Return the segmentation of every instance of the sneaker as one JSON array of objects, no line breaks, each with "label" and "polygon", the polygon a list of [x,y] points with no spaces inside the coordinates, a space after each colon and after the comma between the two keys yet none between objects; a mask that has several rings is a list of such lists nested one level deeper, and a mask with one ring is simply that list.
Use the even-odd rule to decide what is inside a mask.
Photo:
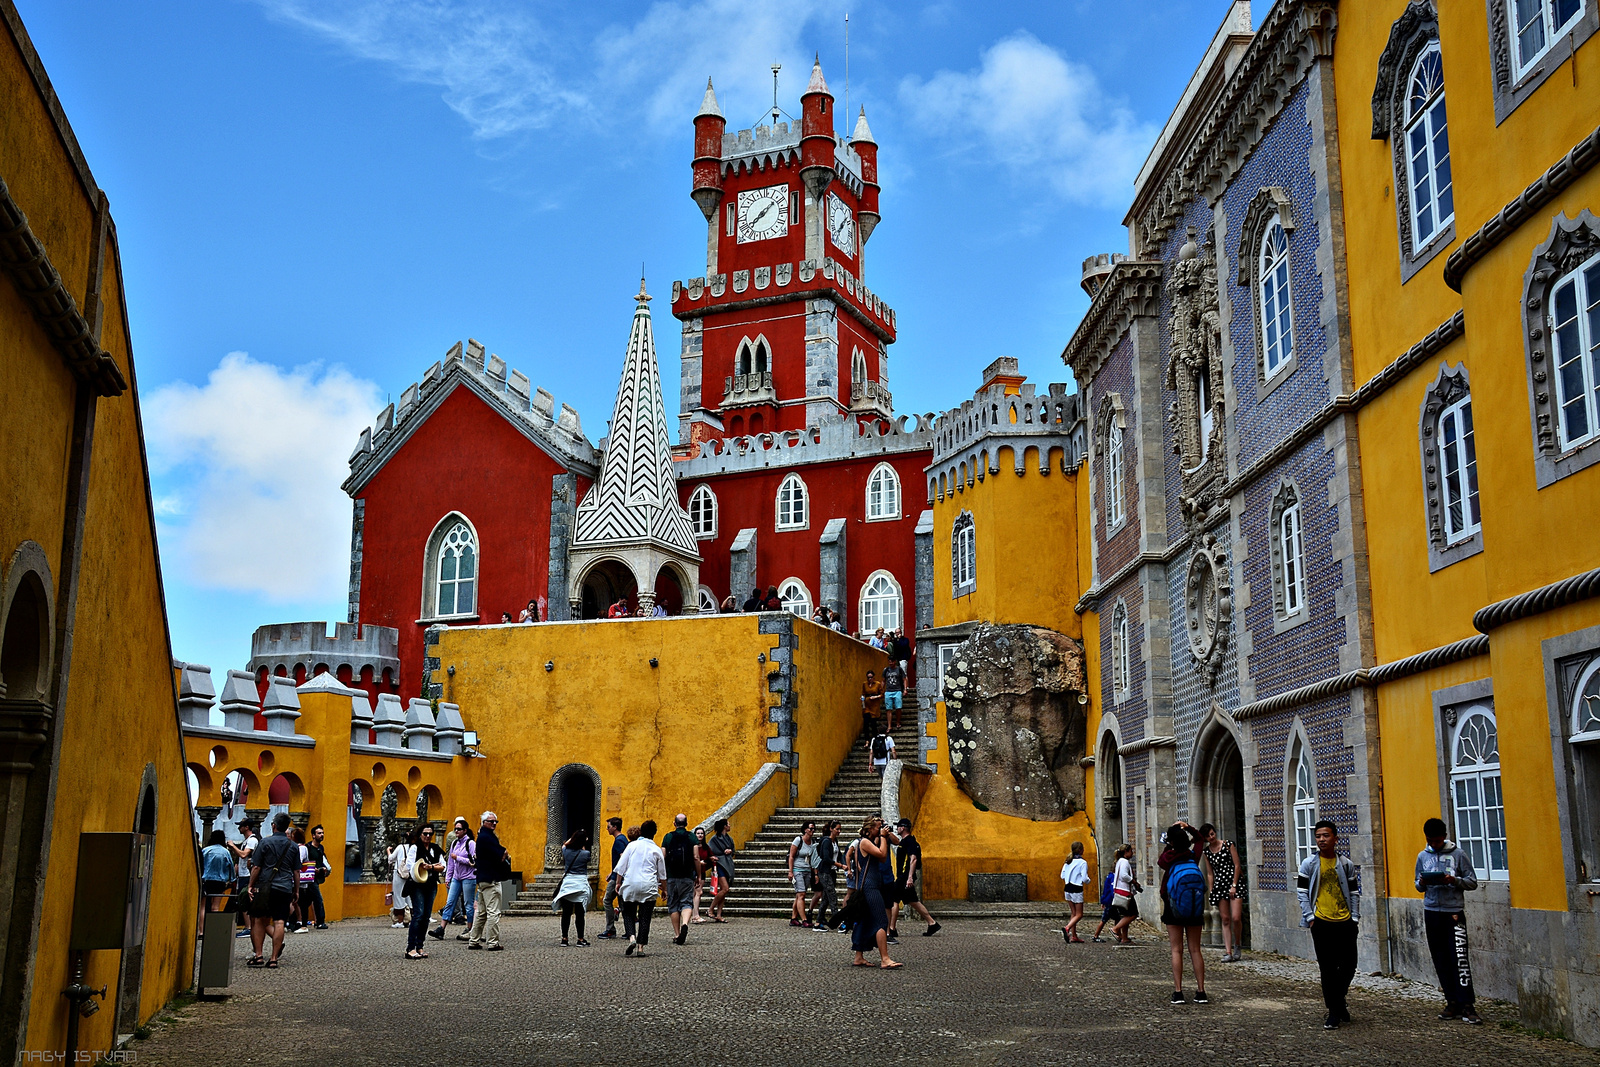
[{"label": "sneaker", "polygon": [[245,929],[241,929],[236,932],[236,938],[248,938],[250,934],[249,930]]},{"label": "sneaker", "polygon": [[1444,1011],[1438,1014],[1437,1018],[1441,1021],[1455,1021],[1463,1017],[1451,1007],[1447,1007]]},{"label": "sneaker", "polygon": [[407,928],[408,924],[400,922],[395,922],[391,924],[391,929],[402,929]]},{"label": "sneaker", "polygon": [[485,946],[485,951],[492,951],[497,952],[503,950],[503,945],[496,943]]},{"label": "sneaker", "polygon": [[442,924],[428,932],[430,936],[437,940],[443,940],[445,935],[445,926]]},{"label": "sneaker", "polygon": [[890,935],[887,939],[886,943],[889,945],[899,945],[898,937]]},{"label": "sneaker", "polygon": [[1104,939],[1099,936],[1095,936],[1090,940],[1094,943],[1103,943]]},{"label": "sneaker", "polygon": [[1209,1004],[1209,999],[1206,993],[1202,989],[1194,995],[1193,1003],[1198,1004]]},{"label": "sneaker", "polygon": [[466,933],[456,935],[455,940],[463,942],[470,942],[470,938]]},{"label": "sneaker", "polygon": [[1342,1023],[1348,1023],[1352,1022],[1352,1018],[1347,1008],[1341,1008],[1339,1011],[1339,1018]]},{"label": "sneaker", "polygon": [[479,943],[469,941],[467,947],[470,950],[483,950],[484,946]]},{"label": "sneaker", "polygon": [[1324,1030],[1334,1030],[1339,1028],[1340,1024],[1340,1020],[1337,1013],[1331,1012],[1326,1016],[1323,1026]]},{"label": "sneaker", "polygon": [[302,934],[311,932],[311,926],[302,926],[293,931],[297,934]]},{"label": "sneaker", "polygon": [[330,928],[328,923],[317,923],[314,928],[318,930],[326,930]]},{"label": "sneaker", "polygon": [[687,926],[682,926],[674,939],[674,943],[680,946],[685,945],[688,933]]},{"label": "sneaker", "polygon": [[1482,1025],[1482,1020],[1475,1012],[1469,1011],[1460,1016],[1461,1020],[1466,1023],[1472,1025]]},{"label": "sneaker", "polygon": [[788,924],[792,927],[799,927],[802,925],[800,921],[792,918]]},{"label": "sneaker", "polygon": [[1171,1005],[1184,1005],[1188,1003],[1187,999],[1184,993],[1180,991],[1173,991],[1170,998]]},{"label": "sneaker", "polygon": [[934,922],[928,926],[921,936],[933,936],[942,928],[941,924],[937,922]]},{"label": "sneaker", "polygon": [[810,929],[814,928],[814,923],[808,920],[799,923],[800,928],[806,929]]},{"label": "sneaker", "polygon": [[617,936],[614,931],[609,930],[597,935],[597,939],[613,939]]}]

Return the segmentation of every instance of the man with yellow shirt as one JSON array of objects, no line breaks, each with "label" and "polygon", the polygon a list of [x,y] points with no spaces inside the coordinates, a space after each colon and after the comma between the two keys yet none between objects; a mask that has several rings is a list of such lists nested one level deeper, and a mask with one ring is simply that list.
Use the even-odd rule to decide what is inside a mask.
[{"label": "man with yellow shirt", "polygon": [[1341,1023],[1350,1021],[1346,998],[1357,964],[1357,939],[1359,918],[1360,880],[1359,870],[1348,858],[1337,853],[1338,830],[1332,821],[1324,819],[1316,823],[1314,830],[1317,852],[1303,861],[1299,867],[1297,889],[1303,925],[1311,930],[1320,970],[1324,999],[1328,1012],[1324,1025],[1325,1029],[1337,1029]]}]

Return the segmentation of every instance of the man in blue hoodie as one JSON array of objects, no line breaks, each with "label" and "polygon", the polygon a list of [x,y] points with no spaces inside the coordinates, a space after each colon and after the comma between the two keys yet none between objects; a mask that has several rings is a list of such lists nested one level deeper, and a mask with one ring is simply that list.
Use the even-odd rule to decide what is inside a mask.
[{"label": "man in blue hoodie", "polygon": [[1439,1018],[1446,1021],[1459,1019],[1474,1026],[1482,1023],[1475,1011],[1475,996],[1471,976],[1464,911],[1464,891],[1477,888],[1477,878],[1472,859],[1446,838],[1447,826],[1440,818],[1429,818],[1423,828],[1427,846],[1418,856],[1415,871],[1415,885],[1424,895],[1423,902],[1426,936],[1446,1005]]}]

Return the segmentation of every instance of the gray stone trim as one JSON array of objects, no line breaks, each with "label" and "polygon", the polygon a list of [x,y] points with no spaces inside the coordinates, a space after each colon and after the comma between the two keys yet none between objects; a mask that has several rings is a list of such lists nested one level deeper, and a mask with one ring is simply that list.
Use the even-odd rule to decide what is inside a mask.
[{"label": "gray stone trim", "polygon": [[357,497],[352,500],[353,505],[347,621],[353,624],[360,622],[360,593],[363,556],[365,499]]},{"label": "gray stone trim", "polygon": [[1087,389],[1097,376],[1106,359],[1139,317],[1155,318],[1159,309],[1163,264],[1155,260],[1122,260],[1116,262],[1096,293],[1088,310],[1062,352],[1062,359],[1072,370],[1080,389]]},{"label": "gray stone trim", "polygon": [[1295,708],[1360,688],[1374,687],[1453,663],[1489,654],[1489,639],[1482,635],[1474,636],[1389,663],[1348,672],[1241,706],[1233,715],[1235,720],[1242,721]]},{"label": "gray stone trim", "polygon": [[[399,758],[412,760],[448,763],[455,757],[443,753],[408,750],[400,747],[363,744],[352,744],[349,749],[353,755],[358,755],[392,759]],[[276,739],[271,743],[278,744]]]},{"label": "gray stone trim", "polygon": [[820,570],[819,603],[842,615],[846,614],[848,604],[847,577],[847,520],[841,517],[828,520],[820,539]]},{"label": "gray stone trim", "polygon": [[922,511],[914,530],[914,592],[916,604],[915,623],[918,639],[922,630],[931,626],[934,618],[934,587],[933,510]]},{"label": "gray stone trim", "polygon": [[[595,793],[594,817],[595,825],[590,828],[591,841],[598,842],[602,802],[604,795],[600,776],[594,768],[582,763],[568,763],[558,768],[551,776],[547,797],[547,819],[544,872],[562,871],[561,847],[564,841],[561,814],[561,783],[570,774],[583,774],[591,780]],[[590,869],[594,869],[598,863],[599,847],[591,849]]]},{"label": "gray stone trim", "polygon": [[1293,479],[1283,476],[1271,501],[1268,533],[1273,601],[1274,633],[1280,633],[1309,620],[1308,591],[1305,581],[1306,555],[1303,548],[1304,514],[1302,509],[1301,520],[1302,553],[1298,564],[1302,587],[1300,604],[1294,612],[1288,611],[1286,606],[1285,561],[1282,544],[1282,518],[1289,506],[1301,504],[1301,496]]},{"label": "gray stone trim", "polygon": [[1600,438],[1594,438],[1563,451],[1559,434],[1559,402],[1556,393],[1555,359],[1551,343],[1552,326],[1549,310],[1549,296],[1557,284],[1600,251],[1600,220],[1586,208],[1571,219],[1560,213],[1552,221],[1550,235],[1534,251],[1524,278],[1523,307],[1527,378],[1534,439],[1534,463],[1537,484],[1541,490],[1600,461]]},{"label": "gray stone trim", "polygon": [[[266,731],[244,731],[208,725],[196,725],[185,723],[182,729],[182,735],[276,747],[315,748],[318,739],[308,736],[293,734],[273,734]],[[398,750],[390,748],[378,748],[373,746],[373,752],[392,756]],[[353,745],[352,752],[357,751]]]},{"label": "gray stone trim", "polygon": [[1487,701],[1493,710],[1493,678],[1488,677],[1435,690],[1431,694],[1434,724],[1440,816],[1450,825],[1452,838],[1460,839],[1456,828],[1454,806],[1451,802],[1449,784],[1453,758],[1450,741],[1451,732],[1455,724],[1454,710],[1464,704]]},{"label": "gray stone trim", "polygon": [[705,831],[708,835],[719,820],[730,819],[757,795],[773,776],[783,770],[782,764],[778,762],[763,763],[752,778],[735,792],[731,798],[694,828]]},{"label": "gray stone trim", "polygon": [[54,672],[56,650],[56,587],[47,555],[42,546],[31,540],[24,540],[13,552],[6,563],[0,585],[0,631],[4,630],[14,601],[25,577],[31,575],[35,580],[41,608],[37,637],[39,661],[36,677],[37,692],[30,693],[20,692],[8,693],[3,678],[0,678],[0,699],[8,696],[13,700],[48,701]]},{"label": "gray stone trim", "polygon": [[773,668],[767,673],[767,691],[779,695],[779,700],[768,708],[768,721],[776,725],[777,735],[767,740],[767,750],[778,754],[778,763],[792,775],[798,770],[798,753],[793,745],[797,729],[795,715],[798,705],[794,656],[797,640],[795,629],[795,616],[785,611],[765,612],[758,616],[758,633],[765,635],[776,635],[777,644],[768,655],[768,662]]},{"label": "gray stone trim", "polygon": [[1581,813],[1578,807],[1577,768],[1567,739],[1570,734],[1569,700],[1572,695],[1567,690],[1591,657],[1600,653],[1600,625],[1541,640],[1541,651],[1553,760],[1558,820],[1563,842],[1564,875],[1569,886],[1600,883],[1600,863],[1586,873],[1581,871],[1573,842],[1584,819],[1600,819],[1600,813]]},{"label": "gray stone trim", "polygon": [[687,455],[673,463],[680,482],[732,472],[772,469],[792,470],[805,465],[855,458],[882,457],[932,449],[934,415],[900,415],[887,421],[887,431],[875,422],[863,426],[831,416],[829,421],[812,423],[806,430],[792,430],[748,436],[715,438],[687,446]]},{"label": "gray stone trim", "polygon": [[424,630],[424,653],[421,690],[423,696],[429,699],[437,699],[443,697],[443,682],[434,680],[436,674],[441,668],[438,646],[439,636],[447,627],[440,625],[431,625]]},{"label": "gray stone trim", "polygon": [[1586,0],[1583,13],[1572,27],[1554,40],[1549,48],[1521,78],[1516,76],[1511,47],[1507,0],[1486,0],[1496,126],[1500,124],[1538,89],[1549,76],[1566,64],[1577,48],[1581,47],[1600,27],[1600,11],[1593,0]]},{"label": "gray stone trim", "polygon": [[975,529],[975,521],[971,512],[963,509],[952,523],[950,539],[950,549],[952,584],[952,600],[973,594],[976,590],[976,568],[965,583],[957,583],[955,577],[957,569],[958,537],[963,529]]},{"label": "gray stone trim", "polygon": [[328,638],[326,622],[295,622],[259,626],[251,636],[251,655],[245,669],[253,674],[264,668],[275,676],[280,668],[292,676],[296,667],[303,666],[308,678],[314,675],[316,666],[325,664],[334,675],[341,666],[349,666],[357,679],[363,667],[372,666],[375,682],[381,682],[384,670],[390,670],[397,678],[400,666],[397,628],[345,623],[335,623],[335,637]]},{"label": "gray stone trim", "polygon": [[1562,158],[1462,243],[1447,259],[1443,274],[1446,284],[1459,293],[1465,274],[1491,251],[1600,161],[1600,127],[1597,127]]},{"label": "gray stone trim", "polygon": [[1468,537],[1453,543],[1446,542],[1438,452],[1436,439],[1439,416],[1445,408],[1464,398],[1470,398],[1470,385],[1466,366],[1463,362],[1452,369],[1442,361],[1438,374],[1426,390],[1419,414],[1419,436],[1430,574],[1483,551],[1483,539],[1481,527]]},{"label": "gray stone trim", "polygon": [[1565,605],[1600,596],[1600,569],[1594,569],[1487,606],[1474,613],[1473,626],[1484,634],[1515,621],[1554,610]]},{"label": "gray stone trim", "polygon": [[576,475],[570,471],[552,476],[549,542],[548,546],[547,617],[548,621],[566,621],[571,620],[569,556],[572,539],[577,499]]},{"label": "gray stone trim", "polygon": [[1295,227],[1293,203],[1284,189],[1277,185],[1261,188],[1249,205],[1242,223],[1235,261],[1235,273],[1238,287],[1250,289],[1255,276],[1255,267],[1258,260],[1260,243],[1270,220],[1276,215],[1286,235],[1292,234]]},{"label": "gray stone trim", "polygon": [[756,557],[757,537],[757,528],[744,528],[737,533],[730,546],[730,592],[740,604],[744,603],[746,591],[754,588],[757,561]]}]

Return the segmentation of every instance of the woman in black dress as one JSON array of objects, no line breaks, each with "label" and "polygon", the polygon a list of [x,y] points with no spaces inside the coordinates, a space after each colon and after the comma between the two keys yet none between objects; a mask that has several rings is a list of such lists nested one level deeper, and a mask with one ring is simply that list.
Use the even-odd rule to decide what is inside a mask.
[{"label": "woman in black dress", "polygon": [[860,904],[856,922],[852,930],[852,946],[855,956],[853,966],[870,966],[863,955],[875,946],[880,956],[880,967],[886,969],[900,968],[904,964],[891,960],[887,950],[888,926],[884,890],[892,884],[892,875],[888,875],[889,836],[881,818],[875,815],[864,821],[857,847],[861,868],[859,883]]}]

